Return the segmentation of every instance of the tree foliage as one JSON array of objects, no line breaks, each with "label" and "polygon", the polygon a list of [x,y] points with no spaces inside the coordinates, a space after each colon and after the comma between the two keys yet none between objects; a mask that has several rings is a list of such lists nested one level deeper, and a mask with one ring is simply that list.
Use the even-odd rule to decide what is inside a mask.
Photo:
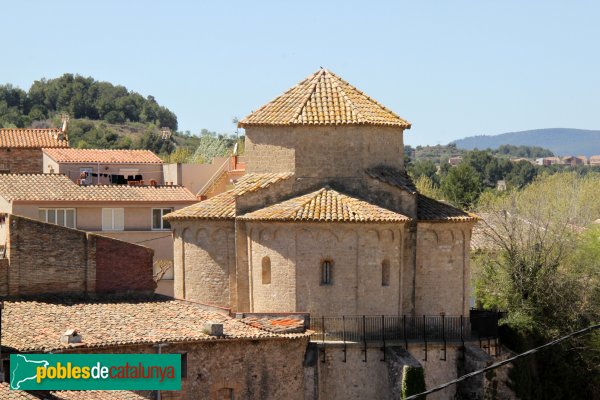
[{"label": "tree foliage", "polygon": [[464,162],[449,170],[442,182],[441,189],[446,199],[464,208],[470,208],[475,205],[483,189],[479,175],[475,169]]},{"label": "tree foliage", "polygon": [[[491,247],[474,257],[473,268],[474,287],[478,302],[486,308],[507,310],[508,315],[506,322],[510,335],[506,341],[517,351],[523,351],[572,331],[600,322],[600,228],[589,223],[600,217],[600,204],[597,193],[600,182],[600,174],[588,174],[584,176],[572,172],[541,176],[521,191],[511,191],[499,195],[482,197],[478,211],[483,218],[483,233]],[[600,398],[600,343],[597,336],[586,336],[536,356],[531,363],[519,363],[515,368],[515,386],[520,397],[525,399]],[[572,362],[577,364],[579,374],[565,374],[562,368],[571,368]],[[534,379],[531,384],[523,385],[525,381]],[[554,368],[546,368],[550,362]]]},{"label": "tree foliage", "polygon": [[138,93],[130,91],[123,86],[94,80],[93,78],[70,74],[65,74],[59,78],[46,80],[42,79],[34,82],[28,92],[24,91],[9,84],[0,86],[0,127],[28,127],[35,121],[48,119],[60,112],[66,112],[72,117],[78,119],[104,120],[109,123],[135,122],[150,123],[160,127],[167,127],[175,131],[177,127],[177,118],[175,114],[166,108],[158,104],[153,96],[144,97]]},{"label": "tree foliage", "polygon": [[210,163],[214,157],[218,157],[225,156],[231,153],[236,143],[238,143],[238,154],[240,154],[243,147],[244,138],[243,137],[236,140],[234,137],[230,137],[223,135],[218,135],[214,132],[203,129],[200,135],[200,142],[194,153],[190,158],[191,162],[200,163]]}]

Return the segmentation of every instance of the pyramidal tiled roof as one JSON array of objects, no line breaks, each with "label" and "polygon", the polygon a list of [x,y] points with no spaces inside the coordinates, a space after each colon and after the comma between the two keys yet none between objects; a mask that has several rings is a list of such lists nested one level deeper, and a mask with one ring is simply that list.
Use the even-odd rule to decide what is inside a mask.
[{"label": "pyramidal tiled roof", "polygon": [[69,144],[68,139],[60,129],[32,129],[28,128],[24,129],[10,128],[8,129],[0,129],[0,148],[68,148]]},{"label": "pyramidal tiled roof", "polygon": [[404,222],[411,219],[406,216],[341,193],[326,187],[315,192],[300,196],[244,215],[238,218],[245,220],[272,221],[295,221],[318,222]]},{"label": "pyramidal tiled roof", "polygon": [[234,189],[221,193],[211,198],[173,212],[164,216],[164,220],[201,219],[211,219],[215,220],[226,219],[234,219],[236,215],[235,206],[235,197],[264,188],[292,176],[292,173],[251,173],[243,176],[235,183]]},{"label": "pyramidal tiled roof", "polygon": [[344,80],[326,69],[322,68],[261,108],[240,121],[239,127],[258,125],[364,125],[393,126],[409,129],[411,124],[397,115]]}]

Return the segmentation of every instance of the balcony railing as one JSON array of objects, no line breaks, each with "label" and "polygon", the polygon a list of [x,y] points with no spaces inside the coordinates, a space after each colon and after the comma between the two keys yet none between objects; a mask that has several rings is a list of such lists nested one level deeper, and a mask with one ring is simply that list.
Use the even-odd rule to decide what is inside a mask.
[{"label": "balcony railing", "polygon": [[462,341],[470,337],[470,323],[469,318],[460,316],[382,316],[351,316],[329,317],[310,317],[310,329],[315,332],[311,337],[312,341],[345,342],[405,341]]},{"label": "balcony railing", "polygon": [[309,329],[315,332],[311,336],[311,341],[324,342],[383,342],[397,341],[406,342],[462,342],[473,339],[490,338],[497,338],[498,313],[479,313],[471,318],[463,316],[447,316],[443,315],[431,316],[424,315],[420,316],[398,315],[360,316],[310,317]]}]

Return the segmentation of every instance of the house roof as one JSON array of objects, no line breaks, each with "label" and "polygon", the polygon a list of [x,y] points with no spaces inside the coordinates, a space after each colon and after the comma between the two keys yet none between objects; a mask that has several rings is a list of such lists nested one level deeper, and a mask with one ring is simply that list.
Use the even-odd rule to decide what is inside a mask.
[{"label": "house roof", "polygon": [[[67,137],[61,129],[32,129],[28,128],[24,129],[10,129],[0,129],[0,148],[69,148],[69,143]],[[64,134],[65,139],[58,139]]]},{"label": "house roof", "polygon": [[411,219],[408,217],[336,191],[329,188],[323,188],[317,191],[287,200],[249,213],[239,217],[244,220],[265,221],[293,221],[316,222],[404,222]]},{"label": "house roof", "polygon": [[380,181],[400,188],[407,191],[412,194],[417,194],[417,189],[413,182],[411,178],[406,172],[397,170],[397,169],[385,166],[377,166],[379,167],[370,168],[365,171],[369,176]]},{"label": "house roof", "polygon": [[[263,330],[226,315],[212,311],[206,311],[204,306],[195,303],[156,296],[146,298],[113,300],[80,300],[65,298],[50,300],[5,301],[2,316],[2,345],[20,352],[33,351],[55,351],[70,348],[88,348],[111,347],[125,345],[207,341],[241,339],[286,338],[303,336],[304,334],[280,334]],[[60,343],[60,337],[66,330],[75,329],[82,338],[81,343],[73,344]],[[219,337],[212,336],[204,333],[204,324],[210,322],[223,324],[224,335]]]},{"label": "house roof", "polygon": [[211,198],[173,212],[166,215],[163,219],[170,220],[197,219],[211,219],[215,220],[224,219],[234,219],[236,215],[235,200],[237,196],[256,191],[288,178],[292,177],[293,173],[270,173],[254,174],[250,173],[241,177],[234,183],[235,188],[215,196]]},{"label": "house roof", "polygon": [[53,400],[146,400],[146,398],[132,391],[114,390],[101,391],[97,390],[71,391],[51,391],[49,395],[45,394],[40,397],[40,392],[36,391],[35,394],[25,391],[11,390],[8,383],[4,382],[0,384],[0,400],[38,400],[42,399]]},{"label": "house roof", "polygon": [[417,217],[419,221],[428,222],[464,222],[477,221],[478,219],[477,215],[469,213],[443,202],[435,200],[421,194],[418,194],[417,201]]},{"label": "house roof", "polygon": [[204,219],[217,220],[235,219],[235,201],[236,195],[233,189],[222,193],[221,193],[211,198],[186,207],[180,209],[168,214],[163,217],[166,220]]},{"label": "house roof", "polygon": [[409,129],[412,125],[344,80],[326,69],[322,68],[317,71],[278,97],[243,119],[238,126],[243,127],[257,125],[273,125],[277,126],[304,125],[365,125],[392,126]]},{"label": "house roof", "polygon": [[98,185],[82,186],[78,185],[62,174],[0,174],[0,196],[7,200],[18,201],[74,201],[97,202],[189,202],[198,200],[188,189],[180,186],[138,186],[116,185]]},{"label": "house roof", "polygon": [[55,161],[61,163],[94,163],[109,164],[113,163],[118,164],[163,164],[162,160],[155,154],[149,150],[126,150],[104,149],[87,149],[55,148],[43,149],[44,153]]}]

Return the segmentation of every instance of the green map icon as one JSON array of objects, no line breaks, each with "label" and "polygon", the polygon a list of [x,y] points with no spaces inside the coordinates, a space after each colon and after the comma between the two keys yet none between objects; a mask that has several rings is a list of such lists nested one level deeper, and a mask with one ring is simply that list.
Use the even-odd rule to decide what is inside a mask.
[{"label": "green map icon", "polygon": [[[24,355],[18,354],[11,358],[11,368],[12,371],[10,379],[10,385],[11,389],[19,390],[22,383],[31,380],[36,380],[37,367],[48,367],[49,362],[45,360],[35,360],[29,359]],[[16,365],[12,366],[12,362],[16,362]]]}]

